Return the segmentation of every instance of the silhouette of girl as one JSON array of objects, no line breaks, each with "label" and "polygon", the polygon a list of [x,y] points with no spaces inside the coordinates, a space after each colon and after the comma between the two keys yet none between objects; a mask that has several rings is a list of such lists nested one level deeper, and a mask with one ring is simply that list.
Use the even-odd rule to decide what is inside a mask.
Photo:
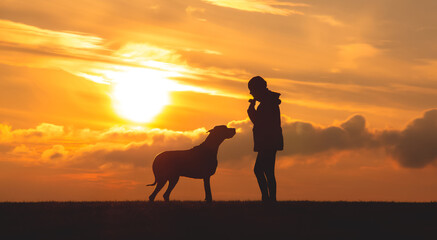
[{"label": "silhouette of girl", "polygon": [[[250,93],[254,99],[249,100],[250,104],[247,110],[248,115],[253,124],[254,151],[258,152],[255,165],[254,170],[262,195],[262,201],[267,202],[276,202],[276,182],[274,170],[275,166],[276,154],[277,150],[283,150],[283,138],[281,124],[279,104],[282,102],[279,98],[280,94],[269,90],[266,82],[261,76],[256,76],[249,81],[248,86]],[[261,102],[255,110],[255,108],[256,101]]]}]

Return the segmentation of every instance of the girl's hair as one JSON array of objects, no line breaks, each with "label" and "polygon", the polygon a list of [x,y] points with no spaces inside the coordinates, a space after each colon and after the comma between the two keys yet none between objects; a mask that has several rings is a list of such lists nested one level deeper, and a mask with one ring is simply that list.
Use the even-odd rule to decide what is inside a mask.
[{"label": "girl's hair", "polygon": [[265,88],[267,87],[267,83],[263,78],[259,76],[254,76],[256,77],[251,78],[249,82],[248,83],[248,87],[251,88]]}]

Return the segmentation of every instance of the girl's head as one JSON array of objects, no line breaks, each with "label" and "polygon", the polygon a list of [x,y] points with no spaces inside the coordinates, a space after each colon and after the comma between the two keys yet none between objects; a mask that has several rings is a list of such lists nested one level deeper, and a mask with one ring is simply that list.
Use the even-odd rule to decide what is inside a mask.
[{"label": "girl's head", "polygon": [[250,93],[254,98],[254,99],[259,101],[262,96],[267,90],[267,84],[265,80],[262,77],[258,76],[254,76],[248,83],[248,87],[250,91]]}]

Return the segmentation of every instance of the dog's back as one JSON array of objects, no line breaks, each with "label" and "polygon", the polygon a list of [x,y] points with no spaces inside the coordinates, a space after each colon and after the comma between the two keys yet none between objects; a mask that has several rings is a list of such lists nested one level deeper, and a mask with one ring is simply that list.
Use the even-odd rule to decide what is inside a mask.
[{"label": "dog's back", "polygon": [[199,146],[198,146],[188,150],[166,151],[161,153],[156,156],[153,165],[153,171],[156,178],[168,179],[175,176],[182,176],[194,178],[203,178],[211,175],[215,173],[217,165],[217,159],[215,155]]}]

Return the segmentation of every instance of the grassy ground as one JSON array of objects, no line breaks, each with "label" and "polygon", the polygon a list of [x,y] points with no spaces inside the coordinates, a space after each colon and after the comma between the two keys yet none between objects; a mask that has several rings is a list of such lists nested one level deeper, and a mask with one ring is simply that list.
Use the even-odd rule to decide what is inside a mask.
[{"label": "grassy ground", "polygon": [[132,202],[51,202],[29,203],[0,203],[0,239],[143,239],[260,239],[268,237],[268,239],[437,239],[437,203],[402,203],[380,202],[280,202],[273,205],[268,205],[257,202],[214,202],[210,204],[202,202],[159,202],[151,203],[140,201]]}]

